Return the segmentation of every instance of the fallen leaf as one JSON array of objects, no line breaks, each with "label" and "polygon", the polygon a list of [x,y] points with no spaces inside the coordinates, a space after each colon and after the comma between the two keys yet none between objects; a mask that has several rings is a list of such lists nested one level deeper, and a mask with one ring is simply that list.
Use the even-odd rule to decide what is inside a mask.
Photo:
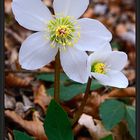
[{"label": "fallen leaf", "polygon": [[87,10],[83,15],[84,18],[92,18],[94,13],[93,12],[93,8],[88,8]]},{"label": "fallen leaf", "polygon": [[5,109],[14,109],[15,107],[16,102],[15,98],[6,94],[5,93],[4,101],[5,105]]},{"label": "fallen leaf", "polygon": [[18,57],[18,53],[16,49],[13,49],[12,48],[10,57],[9,60],[10,58],[9,63],[12,64],[16,62],[14,61],[16,61]]},{"label": "fallen leaf", "polygon": [[125,71],[125,74],[130,82],[130,84],[134,82],[136,77],[136,74],[134,69],[129,69]]},{"label": "fallen leaf", "polygon": [[11,13],[12,7],[11,5],[12,1],[10,0],[5,0],[4,3],[4,7],[5,13],[8,13],[6,14]]},{"label": "fallen leaf", "polygon": [[92,92],[90,97],[88,98],[87,103],[85,107],[83,112],[89,115],[93,116],[93,118],[95,118],[99,119],[99,106],[104,100],[104,98],[97,93],[99,92]]},{"label": "fallen leaf", "polygon": [[15,113],[16,113],[22,117],[25,117],[24,108],[24,106],[22,102],[17,102],[16,105]]},{"label": "fallen leaf", "polygon": [[50,102],[52,98],[50,97],[52,96],[47,95],[46,89],[44,85],[42,84],[40,85],[36,88],[33,89],[34,93],[34,103],[37,104],[43,109],[44,113],[46,112],[46,109]]},{"label": "fallen leaf", "polygon": [[102,124],[100,120],[93,119],[92,116],[90,116],[86,114],[82,114],[82,115],[79,120],[78,122],[79,124],[84,126],[88,129],[90,133],[93,138],[93,139],[100,140],[102,138],[106,137],[108,135],[113,134],[111,132],[106,130]]},{"label": "fallen leaf", "polygon": [[12,134],[10,133],[8,133],[8,140],[13,140]]},{"label": "fallen leaf", "polygon": [[15,123],[19,125],[20,126],[25,130],[31,135],[34,137],[35,137],[39,140],[48,140],[46,136],[44,131],[43,124],[39,119],[39,113],[37,111],[33,113],[33,121],[24,120],[24,119],[13,111],[6,110],[5,112],[5,116],[7,117]]},{"label": "fallen leaf", "polygon": [[135,97],[136,95],[136,91],[135,87],[127,87],[129,88],[121,89],[117,89],[113,90],[109,93],[105,96],[112,97]]},{"label": "fallen leaf", "polygon": [[25,111],[28,110],[28,109],[33,107],[33,103],[30,101],[28,97],[23,94],[22,95],[24,106]]},{"label": "fallen leaf", "polygon": [[13,74],[14,73],[10,73],[6,76],[5,80],[7,88],[8,87],[13,87],[11,88],[17,87],[24,88],[29,87],[32,80],[32,78],[30,77],[22,78],[18,76]]},{"label": "fallen leaf", "polygon": [[130,62],[130,65],[134,66],[135,68],[136,64],[136,54],[133,50],[133,53],[132,51],[128,53],[128,57]]},{"label": "fallen leaf", "polygon": [[121,23],[122,24],[117,25],[116,29],[116,33],[119,37],[120,36],[128,31],[127,30],[127,29],[125,25]]}]

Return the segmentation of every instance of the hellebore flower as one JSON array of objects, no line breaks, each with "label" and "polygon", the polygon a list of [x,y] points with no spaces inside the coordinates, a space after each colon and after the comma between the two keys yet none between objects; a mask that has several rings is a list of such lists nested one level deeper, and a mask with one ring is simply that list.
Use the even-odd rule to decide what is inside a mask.
[{"label": "hellebore flower", "polygon": [[109,86],[121,88],[126,88],[128,85],[128,80],[124,74],[120,71],[123,69],[127,62],[127,57],[126,53],[118,51],[104,51],[100,52],[102,51],[97,51],[93,53],[88,57],[88,71],[90,75],[90,77],[94,77],[96,79],[102,84],[106,86]]},{"label": "hellebore flower", "polygon": [[45,6],[41,0],[13,0],[12,5],[12,10],[14,14],[16,19],[20,25],[28,29],[33,31],[37,31],[37,32],[28,37],[23,43],[19,52],[19,62],[24,69],[33,70],[40,68],[51,62],[55,57],[59,49],[60,52],[60,58],[61,64],[65,73],[69,76],[69,78],[75,81],[82,83],[86,83],[88,77],[86,72],[87,58],[88,57],[85,51],[95,51],[102,48],[100,46],[105,46],[112,38],[111,34],[103,24],[96,20],[86,18],[78,19],[85,11],[87,8],[90,0],[54,0],[53,4],[55,15],[52,15],[48,8]]}]

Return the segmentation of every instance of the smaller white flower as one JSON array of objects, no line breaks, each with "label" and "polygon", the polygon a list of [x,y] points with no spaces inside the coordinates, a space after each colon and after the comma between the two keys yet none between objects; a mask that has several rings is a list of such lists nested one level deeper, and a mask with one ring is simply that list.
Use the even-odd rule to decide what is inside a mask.
[{"label": "smaller white flower", "polygon": [[96,79],[102,84],[108,86],[116,87],[121,88],[126,88],[128,85],[128,80],[124,74],[120,71],[123,69],[127,62],[127,57],[126,53],[117,51],[111,51],[107,50],[109,51],[103,51],[105,52],[99,51],[95,52],[91,54],[88,58],[88,70],[90,77],[94,77]]}]

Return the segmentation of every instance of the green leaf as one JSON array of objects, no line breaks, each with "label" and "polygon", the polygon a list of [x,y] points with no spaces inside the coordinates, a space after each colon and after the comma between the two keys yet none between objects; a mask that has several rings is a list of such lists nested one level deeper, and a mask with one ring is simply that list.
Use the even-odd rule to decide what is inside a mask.
[{"label": "green leaf", "polygon": [[125,104],[119,101],[115,100],[107,100],[101,104],[100,107],[99,112],[100,110],[100,116],[104,125],[107,130],[110,130],[116,125],[124,118],[125,112]]},{"label": "green leaf", "polygon": [[59,104],[56,103],[55,100],[51,100],[51,103],[49,105],[45,119],[44,124],[44,126],[45,132],[49,140],[74,140],[73,134],[72,131],[71,124],[68,117],[66,113]]},{"label": "green leaf", "polygon": [[33,140],[35,139],[31,137],[25,133],[17,130],[14,130],[14,136],[15,140]]},{"label": "green leaf", "polygon": [[[75,96],[79,94],[84,93],[86,89],[86,84],[78,84],[74,83],[74,84],[69,86],[65,86],[61,84],[60,89],[60,100],[65,101],[67,101],[71,99]],[[96,90],[102,87],[104,87],[95,80],[93,82],[92,80],[91,89],[92,90]],[[47,90],[48,94],[52,96],[53,96],[54,92],[54,88],[51,88]]]},{"label": "green leaf", "polygon": [[112,135],[110,135],[101,139],[99,140],[113,140],[113,139]]},{"label": "green leaf", "polygon": [[39,80],[50,82],[54,82],[54,74],[52,73],[50,74],[46,73],[42,73],[44,74],[40,74],[36,76],[38,81]]},{"label": "green leaf", "polygon": [[121,45],[117,42],[112,42],[111,45],[112,48],[115,49],[120,50],[121,49]]},{"label": "green leaf", "polygon": [[[61,73],[60,76],[60,100],[65,101],[67,101],[71,99],[75,96],[79,94],[84,93],[86,88],[86,84],[80,84],[73,81],[68,78],[65,73]],[[39,80],[43,80],[49,82],[54,82],[54,73],[49,74],[47,73],[43,74],[41,74],[37,76],[38,81]],[[96,90],[104,86],[100,84],[95,80],[93,82],[92,80],[91,89],[92,90]],[[54,92],[54,88],[50,88],[48,89],[47,90],[48,94],[52,96],[53,96]]]},{"label": "green leaf", "polygon": [[[54,82],[54,73],[43,73],[45,74],[41,74],[37,75],[37,79],[40,80],[50,82]],[[62,83],[68,80],[69,80],[69,79],[66,74],[62,73],[60,73],[60,80]]]},{"label": "green leaf", "polygon": [[136,138],[136,123],[135,122],[136,118],[135,114],[136,116],[135,112],[135,108],[130,106],[126,106],[126,114],[125,118],[127,121],[128,125],[128,129],[133,138]]}]

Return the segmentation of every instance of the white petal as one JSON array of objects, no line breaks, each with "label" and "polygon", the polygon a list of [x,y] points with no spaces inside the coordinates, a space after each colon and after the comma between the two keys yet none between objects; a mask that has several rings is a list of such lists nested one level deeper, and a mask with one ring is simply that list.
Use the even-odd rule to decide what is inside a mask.
[{"label": "white petal", "polygon": [[102,48],[97,51],[101,52],[112,52],[112,48],[109,42],[103,47],[100,47]]},{"label": "white petal", "polygon": [[76,45],[77,48],[82,50],[85,51],[95,51],[100,50],[100,49],[105,47],[111,40],[112,39],[112,35],[110,31],[100,22],[96,20],[92,19],[84,18],[78,20],[78,24],[80,25],[81,29],[81,36],[77,44]]},{"label": "white petal", "polygon": [[116,87],[121,88],[126,88],[128,85],[128,80],[125,75],[121,72],[117,71],[109,71],[106,75],[104,74],[92,73],[92,76],[98,80],[101,84],[108,86]]},{"label": "white petal", "polygon": [[97,62],[106,63],[107,57],[108,59],[109,54],[111,54],[110,50],[109,52],[104,51],[106,52],[103,52],[97,51],[89,55],[88,60],[88,65],[90,65],[90,68],[92,64]]},{"label": "white petal", "polygon": [[72,16],[76,18],[76,19],[80,17],[86,10],[89,4],[89,0],[54,0],[54,4],[53,2],[55,14],[63,14],[65,16]]},{"label": "white petal", "polygon": [[12,10],[14,14],[16,19],[20,25],[30,30],[37,31],[43,31],[46,25],[46,22],[51,19],[52,19],[52,18],[51,14],[49,10],[41,1],[42,0],[13,0],[12,5]]},{"label": "white petal", "polygon": [[35,33],[28,37],[23,43],[19,52],[19,61],[22,67],[22,68],[30,70],[34,70],[42,67],[49,63],[54,59],[56,54],[58,50],[59,49],[53,48],[51,48],[49,44],[49,40],[48,42],[44,37],[44,32],[38,32],[36,33]]},{"label": "white petal", "polygon": [[75,49],[77,48],[72,48],[68,47],[66,51],[61,51],[60,54],[61,64],[65,73],[67,74],[69,78],[77,82],[84,83],[86,83],[88,79],[87,66],[87,57],[88,57],[86,53],[82,51]]},{"label": "white petal", "polygon": [[111,69],[116,70],[122,70],[125,66],[127,63],[128,58],[127,60],[127,54],[123,52],[117,51],[113,51],[109,54],[108,55],[108,56],[106,60],[106,64],[109,66],[110,66]]}]

